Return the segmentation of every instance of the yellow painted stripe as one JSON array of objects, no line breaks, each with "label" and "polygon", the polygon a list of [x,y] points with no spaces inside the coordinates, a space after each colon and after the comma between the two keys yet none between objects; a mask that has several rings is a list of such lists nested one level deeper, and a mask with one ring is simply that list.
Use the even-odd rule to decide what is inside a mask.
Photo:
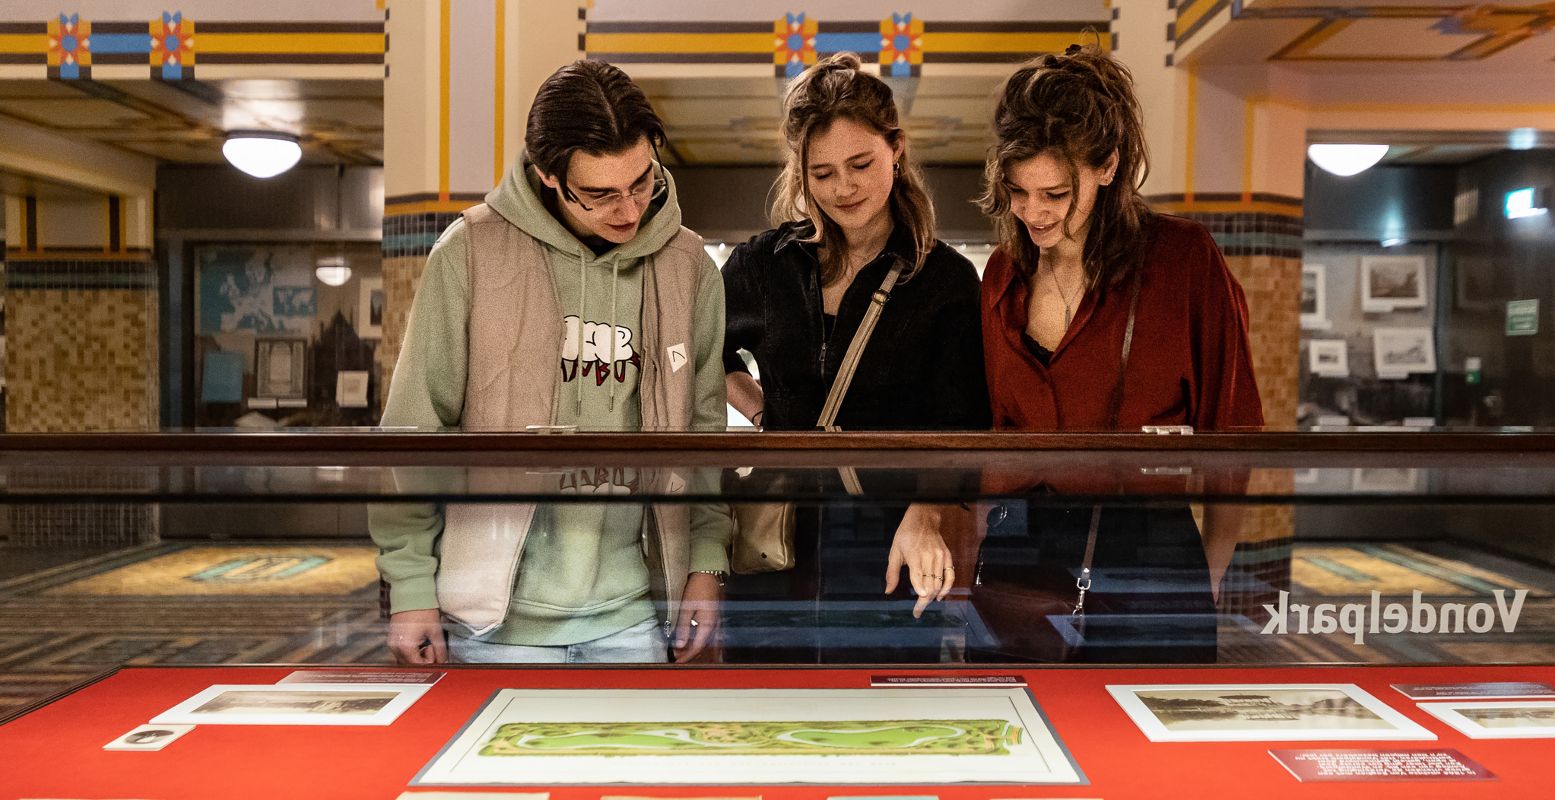
[{"label": "yellow painted stripe", "polygon": [[1303,212],[1300,206],[1289,204],[1272,203],[1264,201],[1181,201],[1177,202],[1152,203],[1151,207],[1157,211],[1176,214],[1187,213],[1261,213],[1284,216],[1301,216]]},{"label": "yellow painted stripe", "polygon": [[385,216],[392,216],[410,214],[441,213],[459,213],[480,203],[480,199],[463,201],[457,200],[441,201],[433,200],[419,202],[387,204],[384,210]]},{"label": "yellow painted stripe", "polygon": [[1186,132],[1184,150],[1184,169],[1183,192],[1190,202],[1194,194],[1195,180],[1197,93],[1197,69],[1191,66],[1187,68],[1186,115]]},{"label": "yellow painted stripe", "polygon": [[0,34],[0,53],[9,54],[46,54],[48,50],[47,36],[41,34]]},{"label": "yellow painted stripe", "polygon": [[500,184],[505,172],[505,54],[506,0],[495,0],[494,83],[494,137],[493,142],[494,160],[493,185]]},{"label": "yellow painted stripe", "polygon": [[439,132],[439,191],[441,196],[446,198],[450,191],[450,162],[451,112],[450,108],[451,56],[451,0],[440,0],[440,109]]},{"label": "yellow painted stripe", "polygon": [[97,262],[104,261],[121,261],[128,260],[147,261],[151,260],[150,251],[143,249],[122,249],[118,251],[108,251],[105,247],[103,252],[88,251],[75,248],[50,248],[25,250],[7,247],[6,252],[8,261],[13,263],[39,261],[55,261],[64,260]]},{"label": "yellow painted stripe", "polygon": [[1250,199],[1250,195],[1253,190],[1255,159],[1257,112],[1260,102],[1254,99],[1249,99],[1244,105],[1244,144],[1242,172],[1242,191],[1245,199]]},{"label": "yellow painted stripe", "polygon": [[1194,27],[1199,21],[1203,19],[1216,2],[1216,0],[1199,0],[1192,3],[1178,15],[1176,23],[1176,30],[1179,40],[1184,33]]},{"label": "yellow painted stripe", "polygon": [[[1006,53],[1061,52],[1076,41],[1076,35],[1072,33],[1055,33],[941,32],[923,34],[923,50],[928,53]],[[1110,37],[1103,36],[1102,41],[1103,48],[1110,46]]]},{"label": "yellow painted stripe", "polygon": [[617,53],[771,53],[775,51],[775,35],[771,33],[595,33],[585,35],[585,49],[590,52]]},{"label": "yellow painted stripe", "polygon": [[268,54],[275,53],[342,54],[381,54],[385,52],[384,35],[380,33],[337,33],[247,34],[201,33],[197,39],[199,54]]}]

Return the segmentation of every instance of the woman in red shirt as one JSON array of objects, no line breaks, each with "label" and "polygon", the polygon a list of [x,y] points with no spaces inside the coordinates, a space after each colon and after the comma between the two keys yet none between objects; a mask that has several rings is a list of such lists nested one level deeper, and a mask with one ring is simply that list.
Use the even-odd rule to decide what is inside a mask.
[{"label": "woman in red shirt", "polygon": [[[988,264],[981,289],[985,362],[995,427],[1033,431],[1139,431],[1143,425],[1188,425],[1199,431],[1262,425],[1262,414],[1249,354],[1246,299],[1207,230],[1196,222],[1153,212],[1138,191],[1149,168],[1139,107],[1127,68],[1094,48],[1071,47],[1066,53],[1043,56],[1019,69],[1006,83],[994,117],[997,142],[987,163],[982,210],[995,220],[1001,242]],[[1075,594],[1075,574],[1093,564],[1088,609],[1172,617],[1173,638],[1142,635],[1149,621],[1131,620],[1128,636],[1108,643],[1105,632],[1085,637],[1087,658],[1098,660],[1201,660],[1214,655],[1213,599],[1210,563],[1228,562],[1234,536],[1206,546],[1187,508],[1108,508],[1093,521],[1091,507],[1063,510],[1046,503],[1031,506],[1028,520],[1001,511],[984,544],[985,583],[996,573],[1027,586],[1048,577]],[[997,491],[1087,493],[1110,491],[1091,480],[1006,476]],[[1199,619],[1190,642],[1181,642],[1186,615]]]}]

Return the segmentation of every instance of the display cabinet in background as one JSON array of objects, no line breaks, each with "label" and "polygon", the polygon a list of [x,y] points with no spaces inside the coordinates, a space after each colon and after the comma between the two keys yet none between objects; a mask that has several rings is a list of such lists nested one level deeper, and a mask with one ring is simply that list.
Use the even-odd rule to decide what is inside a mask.
[{"label": "display cabinet in background", "polygon": [[[573,800],[620,796],[825,798],[849,795],[935,796],[955,800],[1050,796],[1159,797],[1168,785],[1209,797],[1249,791],[1342,798],[1361,788],[1379,797],[1422,797],[1448,786],[1453,796],[1536,796],[1555,734],[1555,436],[1537,432],[1146,434],[1064,435],[876,433],[704,434],[319,432],[6,437],[1,455],[5,566],[0,578],[0,746],[27,769],[0,769],[0,796],[377,797],[501,789]],[[556,667],[446,664],[394,666],[386,645],[388,596],[368,529],[368,509],[643,507],[649,516],[688,506],[720,513],[751,503],[793,503],[797,520],[792,567],[728,576],[717,641],[690,664]],[[946,550],[944,598],[922,603],[907,572],[886,592],[890,544],[913,505],[935,509]]]}]

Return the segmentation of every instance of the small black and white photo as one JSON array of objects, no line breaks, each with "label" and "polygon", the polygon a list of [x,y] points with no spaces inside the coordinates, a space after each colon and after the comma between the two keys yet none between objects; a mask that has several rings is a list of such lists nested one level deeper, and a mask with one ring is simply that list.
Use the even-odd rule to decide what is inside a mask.
[{"label": "small black and white photo", "polygon": [[1314,339],[1309,341],[1308,361],[1309,371],[1314,375],[1322,377],[1347,377],[1350,373],[1348,362],[1348,353],[1347,342],[1342,339]]},{"label": "small black and white photo", "polygon": [[1371,256],[1361,258],[1362,309],[1368,312],[1384,312],[1412,308],[1424,308],[1426,304],[1426,258],[1422,256]]},{"label": "small black and white photo", "polygon": [[162,749],[195,728],[192,724],[171,725],[167,724],[148,724],[139,726],[104,746],[104,750],[157,751]]},{"label": "small black and white photo", "polygon": [[1419,707],[1472,739],[1555,738],[1555,701],[1518,700],[1517,701],[1420,703]]}]

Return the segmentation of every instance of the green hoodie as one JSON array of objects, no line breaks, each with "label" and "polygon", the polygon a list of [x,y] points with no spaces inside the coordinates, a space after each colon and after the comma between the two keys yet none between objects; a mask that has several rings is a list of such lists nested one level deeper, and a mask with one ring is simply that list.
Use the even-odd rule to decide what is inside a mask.
[{"label": "green hoodie", "polygon": [[[485,199],[498,214],[546,246],[565,330],[555,423],[596,431],[633,431],[641,428],[638,382],[644,257],[659,251],[679,232],[681,219],[674,183],[666,169],[667,193],[649,207],[633,240],[597,255],[546,209],[543,186],[525,159]],[[506,620],[481,640],[510,644],[563,645],[592,640],[630,627],[654,616],[641,542],[644,509],[640,504],[541,504],[530,527]],[[466,265],[466,234],[462,218],[449,226],[431,252],[416,295],[382,421],[385,427],[458,428],[466,389],[470,295]],[[442,513],[437,506],[396,504],[370,507],[370,533],[380,549],[378,564],[390,586],[391,612],[436,608],[437,538],[442,532]],[[722,355],[724,304],[721,276],[710,258],[704,261],[694,312],[695,430],[723,430],[726,415]],[[691,510],[692,570],[726,570],[730,526],[728,513],[702,505]],[[635,491],[635,469],[586,470],[557,473],[554,491],[569,494],[628,494]]]}]

